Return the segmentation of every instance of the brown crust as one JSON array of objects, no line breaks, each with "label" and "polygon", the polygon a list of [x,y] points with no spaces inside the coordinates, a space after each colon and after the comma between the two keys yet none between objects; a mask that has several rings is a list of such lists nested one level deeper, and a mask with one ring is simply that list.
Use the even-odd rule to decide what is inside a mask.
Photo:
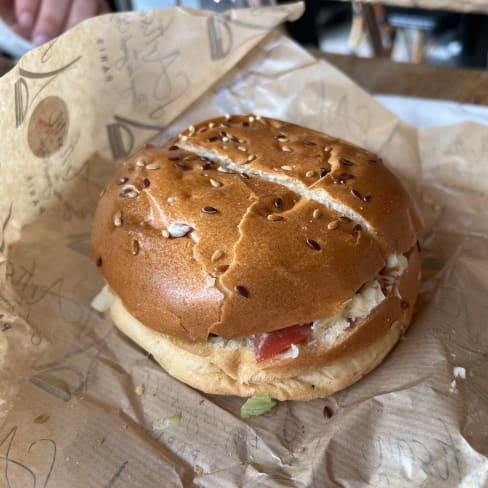
[{"label": "brown crust", "polygon": [[[246,116],[233,116],[231,120],[215,119],[211,129],[208,121],[184,132],[184,136],[161,147],[147,147],[134,156],[119,170],[101,198],[93,224],[92,251],[108,284],[122,300],[129,313],[149,327],[183,341],[204,342],[210,332],[229,338],[247,336],[333,315],[365,283],[378,274],[391,252],[404,253],[413,246],[421,224],[415,205],[398,181],[374,155],[348,143],[314,131],[270,119],[249,122]],[[246,161],[242,171],[258,171],[271,175],[292,177],[312,188],[322,188],[327,199],[351,208],[369,223],[373,235],[355,228],[355,223],[340,222],[341,213],[300,195],[295,191],[254,176],[246,180],[241,175],[217,172],[216,165],[195,154],[175,147],[189,143],[200,152],[210,151],[238,162]],[[167,239],[161,234],[174,222],[186,222],[193,230],[184,237]],[[354,176],[342,184],[333,182],[345,172]],[[318,179],[318,172],[329,165],[332,169],[328,176]],[[369,201],[359,200],[350,190],[372,196]],[[205,207],[214,207],[217,213],[201,211]],[[216,260],[216,251],[222,251],[222,256]],[[319,218],[312,217],[316,209],[320,214]],[[305,175],[315,170],[314,178]],[[337,227],[327,225],[338,220]],[[257,157],[247,164],[250,155]],[[129,180],[118,184],[121,177]],[[342,158],[353,165],[341,163]],[[232,138],[224,143],[222,137]]]}]

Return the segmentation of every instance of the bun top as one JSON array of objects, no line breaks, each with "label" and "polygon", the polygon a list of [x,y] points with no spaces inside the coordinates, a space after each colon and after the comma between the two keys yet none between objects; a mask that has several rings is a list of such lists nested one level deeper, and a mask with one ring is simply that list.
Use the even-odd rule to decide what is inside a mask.
[{"label": "bun top", "polygon": [[203,341],[211,334],[234,338],[308,322],[337,313],[360,287],[379,273],[391,253],[405,253],[415,245],[422,224],[415,204],[397,179],[374,154],[342,140],[305,128],[272,119],[240,115],[216,118],[190,127],[161,147],[146,146],[126,162],[108,185],[99,203],[93,223],[92,252],[108,284],[122,300],[129,312],[148,327],[184,339]]}]

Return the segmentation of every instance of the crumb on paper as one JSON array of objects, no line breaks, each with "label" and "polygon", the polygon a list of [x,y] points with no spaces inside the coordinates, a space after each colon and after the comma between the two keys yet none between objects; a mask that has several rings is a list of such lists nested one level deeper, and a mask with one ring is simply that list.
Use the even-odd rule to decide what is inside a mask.
[{"label": "crumb on paper", "polygon": [[193,466],[193,468],[194,471],[197,476],[202,476],[204,473],[204,471],[202,467],[198,465]]},{"label": "crumb on paper", "polygon": [[47,422],[49,420],[50,416],[45,414],[42,414],[34,418],[34,423],[39,424],[43,424]]},{"label": "crumb on paper", "polygon": [[152,429],[154,431],[161,431],[166,429],[172,426],[176,426],[177,425],[181,422],[182,414],[181,412],[177,413],[177,414],[163,418],[160,419],[153,422]]},{"label": "crumb on paper", "polygon": [[458,366],[453,368],[453,374],[455,378],[467,379],[466,378],[466,371],[464,367],[463,367]]},{"label": "crumb on paper", "polygon": [[449,388],[449,392],[452,393],[457,393],[456,380],[455,378],[451,383]]},{"label": "crumb on paper", "polygon": [[136,395],[141,396],[144,394],[145,390],[145,385],[143,384],[139,384],[135,389],[135,391]]},{"label": "crumb on paper", "polygon": [[97,439],[97,443],[99,447],[100,446],[103,445],[105,441],[105,437],[101,437]]}]

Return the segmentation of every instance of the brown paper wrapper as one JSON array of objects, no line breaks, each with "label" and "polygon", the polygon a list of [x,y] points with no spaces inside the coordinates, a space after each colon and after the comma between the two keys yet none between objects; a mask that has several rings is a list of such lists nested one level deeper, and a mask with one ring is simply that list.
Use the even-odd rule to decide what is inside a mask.
[{"label": "brown paper wrapper", "polygon": [[[49,44],[26,54],[12,71],[0,79],[1,128],[0,261],[1,268],[0,319],[0,487],[146,487],[199,486],[203,487],[360,486],[391,487],[482,487],[488,484],[488,386],[486,306],[488,287],[488,167],[486,163],[488,128],[474,124],[417,130],[401,122],[333,67],[318,61],[272,28],[286,19],[300,15],[301,5],[263,9],[240,10],[220,15],[176,8],[151,12],[112,15],[91,19]],[[116,330],[110,320],[89,306],[103,283],[89,256],[90,222],[101,190],[118,163],[149,137],[166,137],[193,121],[229,112],[252,112],[288,120],[344,137],[380,153],[417,195],[428,223],[423,241],[425,278],[414,324],[404,340],[378,369],[354,386],[329,398],[306,402],[284,402],[264,416],[244,421],[238,416],[243,399],[203,395],[171,378],[143,352]],[[181,422],[161,430],[153,428],[163,419],[181,413]]]}]

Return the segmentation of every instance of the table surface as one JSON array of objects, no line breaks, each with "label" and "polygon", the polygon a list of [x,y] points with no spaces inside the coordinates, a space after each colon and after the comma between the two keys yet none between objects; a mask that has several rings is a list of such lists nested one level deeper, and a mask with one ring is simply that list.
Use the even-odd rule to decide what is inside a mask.
[{"label": "table surface", "polygon": [[363,58],[325,53],[314,51],[314,55],[319,58],[325,59],[342,71],[368,92],[375,94],[390,94],[447,100],[464,103],[488,105],[488,71],[434,66],[425,64],[398,63],[387,59],[379,58]]},{"label": "table surface", "polygon": [[[465,103],[488,105],[488,71],[441,67],[423,64],[398,63],[387,59],[379,58],[363,58],[325,53],[316,50],[312,53],[318,58],[325,59],[345,73],[359,85],[370,93],[377,94],[390,94],[448,100]],[[8,71],[13,65],[11,61],[4,57],[0,56],[0,75]]]}]

